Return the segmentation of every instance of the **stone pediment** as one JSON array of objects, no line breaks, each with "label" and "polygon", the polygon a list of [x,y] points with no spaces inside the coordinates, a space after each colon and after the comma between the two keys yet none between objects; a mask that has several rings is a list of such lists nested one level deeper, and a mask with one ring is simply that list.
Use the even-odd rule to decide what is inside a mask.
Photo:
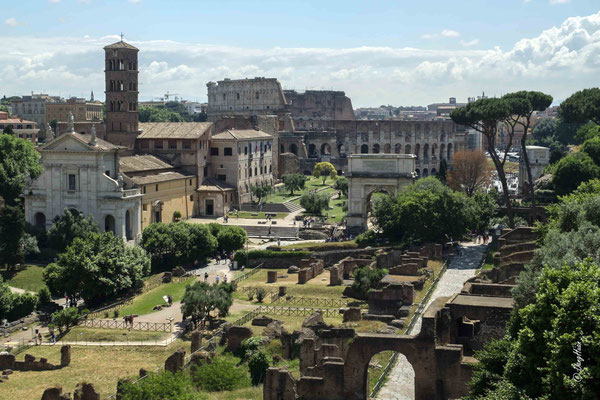
[{"label": "stone pediment", "polygon": [[84,152],[88,151],[90,152],[101,151],[102,149],[91,145],[87,143],[81,135],[77,133],[66,133],[51,141],[45,145],[39,150],[44,151],[57,151],[80,152]]}]

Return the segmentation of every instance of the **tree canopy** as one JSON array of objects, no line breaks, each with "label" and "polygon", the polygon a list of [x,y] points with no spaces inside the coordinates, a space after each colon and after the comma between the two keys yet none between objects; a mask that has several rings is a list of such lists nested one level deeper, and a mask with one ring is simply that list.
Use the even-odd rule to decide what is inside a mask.
[{"label": "tree canopy", "polygon": [[594,163],[593,159],[589,155],[584,152],[578,152],[567,156],[558,161],[555,167],[553,178],[553,183],[556,193],[560,195],[568,194],[573,191],[583,182],[600,177],[600,167]]},{"label": "tree canopy", "polygon": [[337,176],[337,172],[335,168],[331,163],[327,162],[320,162],[315,165],[313,172],[313,176],[317,178],[321,177],[323,180],[323,184],[324,186],[326,181],[327,177],[335,178]]},{"label": "tree canopy", "polygon": [[348,195],[348,190],[349,182],[347,178],[342,176],[339,177],[338,176],[334,184],[334,189],[339,190],[346,198]]},{"label": "tree canopy", "polygon": [[285,188],[290,191],[290,195],[294,195],[294,190],[299,190],[304,189],[306,180],[306,178],[303,174],[296,173],[292,174],[287,174],[282,176],[282,178]]},{"label": "tree canopy", "polygon": [[300,199],[300,204],[307,212],[312,214],[321,215],[324,209],[328,209],[329,205],[329,195],[322,193],[311,192],[303,195]]},{"label": "tree canopy", "polygon": [[256,197],[258,203],[261,203],[261,200],[267,196],[272,192],[272,187],[269,185],[255,185],[257,186],[253,186],[251,190],[254,197]]},{"label": "tree canopy", "polygon": [[562,102],[559,108],[559,114],[563,117],[566,122],[577,122],[584,123],[588,121],[588,120],[600,125],[600,88],[589,88],[574,93]]},{"label": "tree canopy", "polygon": [[185,318],[190,317],[195,326],[203,319],[211,320],[214,316],[212,313],[216,311],[219,317],[226,317],[233,302],[232,294],[228,289],[227,284],[215,284],[211,285],[205,282],[198,281],[191,285],[187,286],[181,302],[181,310]]},{"label": "tree canopy", "polygon": [[446,174],[447,184],[455,190],[463,192],[470,197],[478,190],[486,187],[492,183],[492,169],[484,152],[480,150],[476,151],[467,150],[456,152],[453,156],[451,169]]},{"label": "tree canopy", "polygon": [[102,234],[90,233],[84,238],[76,237],[63,253],[59,254],[57,262],[49,265],[44,272],[44,279],[47,285],[53,293],[62,295],[66,293],[69,297],[82,298],[89,306],[108,299],[132,289],[138,289],[142,284],[142,278],[150,273],[150,258],[143,249],[137,246],[126,246],[122,239],[114,236],[110,231]]},{"label": "tree canopy", "polygon": [[12,135],[0,134],[0,195],[8,205],[15,205],[24,191],[28,182],[36,178],[41,174],[43,169],[40,160],[40,154],[35,150],[34,146],[30,141],[17,138]]},{"label": "tree canopy", "polygon": [[0,209],[0,266],[6,266],[7,270],[24,261],[25,250],[23,241],[25,230],[25,225],[24,216],[20,206],[10,206],[8,205]]},{"label": "tree canopy", "polygon": [[91,215],[84,217],[84,215],[76,210],[68,209],[64,209],[62,215],[56,216],[53,220],[53,224],[48,232],[48,245],[59,252],[61,252],[71,244],[75,238],[84,238],[90,233],[94,233],[98,232],[98,226]]}]

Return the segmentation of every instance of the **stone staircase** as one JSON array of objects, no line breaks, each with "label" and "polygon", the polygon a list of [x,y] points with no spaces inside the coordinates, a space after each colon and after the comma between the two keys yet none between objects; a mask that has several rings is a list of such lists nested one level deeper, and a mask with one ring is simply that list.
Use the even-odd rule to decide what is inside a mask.
[{"label": "stone staircase", "polygon": [[283,226],[271,225],[271,232],[269,235],[269,225],[259,226],[261,225],[238,225],[246,231],[249,237],[269,237],[285,239],[293,238],[294,239],[298,238],[298,233],[299,229],[296,227]]},{"label": "stone staircase", "polygon": [[302,208],[300,205],[290,201],[284,203],[283,204],[289,211],[291,213],[295,212],[302,209]]}]

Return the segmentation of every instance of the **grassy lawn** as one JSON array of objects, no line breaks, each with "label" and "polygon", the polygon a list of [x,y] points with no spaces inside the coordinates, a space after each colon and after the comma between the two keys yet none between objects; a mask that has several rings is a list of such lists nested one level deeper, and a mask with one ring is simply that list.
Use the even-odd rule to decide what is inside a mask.
[{"label": "grassy lawn", "polygon": [[[121,329],[106,329],[78,327],[73,327],[62,337],[58,340],[67,341],[88,341],[97,342],[136,341],[150,341],[155,340],[159,341],[164,340],[171,334],[167,332],[161,332],[141,331]],[[50,338],[47,334],[47,340]]]},{"label": "grassy lawn", "polygon": [[[286,286],[288,294],[297,296],[314,297],[341,298],[344,286],[329,286],[329,271],[325,271],[321,274],[302,285],[297,284],[298,274],[287,274],[286,269],[278,270],[278,281],[274,283],[266,283],[267,279],[267,270],[261,270],[246,280],[240,283],[238,287],[263,287],[268,291],[276,290],[280,286]],[[245,293],[239,298],[248,300]],[[288,276],[282,279],[283,274]]]},{"label": "grassy lawn", "polygon": [[119,314],[124,315],[134,314],[141,315],[151,313],[154,306],[159,305],[164,305],[165,303],[162,297],[169,294],[173,296],[173,301],[176,302],[181,300],[185,291],[185,287],[195,281],[195,278],[191,278],[181,282],[170,282],[172,283],[162,285],[154,289],[135,297],[132,304],[120,309]]},{"label": "grassy lawn", "polygon": [[[330,186],[334,184],[335,180],[327,177],[325,185],[322,184],[322,178],[317,178],[312,177],[306,181],[304,190],[297,191],[299,190],[294,191],[294,196],[290,195],[289,191],[285,189],[279,190],[269,195],[265,200],[265,202],[272,203],[283,203],[300,196],[312,190],[317,190],[327,186]],[[293,202],[299,203],[299,199],[297,199]],[[329,191],[333,194],[333,188]]]},{"label": "grassy lawn", "polygon": [[[245,211],[241,211],[236,214],[237,213],[230,213],[229,216],[232,219],[240,218],[253,219],[265,219],[265,212],[260,212],[256,213]],[[285,218],[288,214],[289,213],[276,213],[276,215],[272,217],[275,219],[281,219]],[[256,214],[258,215],[253,215]]]},{"label": "grassy lawn", "polygon": [[330,205],[334,209],[329,209],[326,213],[329,217],[328,221],[331,222],[335,221],[339,223],[346,216],[346,212],[342,209],[343,204],[347,202],[347,199],[343,198],[344,199],[337,199],[330,201]]},{"label": "grassy lawn", "polygon": [[45,268],[33,265],[25,265],[18,269],[14,269],[10,271],[3,269],[0,272],[4,281],[8,283],[11,286],[35,292],[41,289],[45,284],[43,280],[43,272]]},{"label": "grassy lawn", "polygon": [[369,379],[369,394],[371,393],[375,385],[379,379],[383,372],[385,367],[388,363],[393,354],[391,350],[378,353],[372,357],[369,367],[368,371]]},{"label": "grassy lawn", "polygon": [[[167,347],[151,347],[147,346],[139,347],[130,346],[116,347],[97,347],[73,346],[71,350],[71,363],[68,367],[51,371],[29,371],[25,372],[15,371],[7,381],[3,382],[0,388],[0,399],[40,399],[44,390],[52,386],[62,386],[64,392],[73,392],[77,383],[83,381],[92,383],[103,399],[116,391],[116,385],[119,378],[138,375],[140,367],[151,371],[164,364],[165,359],[184,343],[179,340]],[[27,349],[27,353],[39,358],[44,356],[51,363],[60,364],[60,346],[38,346]],[[17,360],[23,360],[24,352],[17,356]],[[185,349],[189,354],[189,346]]]}]

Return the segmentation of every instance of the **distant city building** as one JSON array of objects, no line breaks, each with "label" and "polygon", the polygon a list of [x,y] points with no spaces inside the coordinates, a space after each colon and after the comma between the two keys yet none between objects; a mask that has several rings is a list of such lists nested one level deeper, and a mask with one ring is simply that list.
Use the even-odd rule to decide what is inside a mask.
[{"label": "distant city building", "polygon": [[46,106],[55,102],[64,101],[60,96],[51,96],[43,93],[35,94],[32,91],[32,94],[23,96],[19,99],[11,102],[10,108],[12,116],[22,118],[26,120],[35,122],[42,131],[45,132],[46,114]]},{"label": "distant city building", "polygon": [[4,131],[4,129],[8,128],[12,129],[15,137],[27,140],[31,142],[36,146],[38,139],[37,137],[39,130],[36,122],[27,120],[20,118],[9,118],[8,113],[0,111],[0,133]]},{"label": "distant city building", "polygon": [[452,110],[456,108],[465,106],[468,103],[457,103],[456,98],[454,97],[450,97],[448,103],[434,103],[427,106],[428,111],[435,112],[439,116],[441,115],[440,112],[442,113],[449,114]]},{"label": "distant city building", "polygon": [[46,118],[45,123],[49,123],[54,120],[61,122],[66,122],[69,116],[69,112],[73,114],[75,122],[93,121],[100,122],[103,118],[103,104],[100,102],[92,102],[82,98],[73,97],[65,101],[59,101],[46,104]]}]

